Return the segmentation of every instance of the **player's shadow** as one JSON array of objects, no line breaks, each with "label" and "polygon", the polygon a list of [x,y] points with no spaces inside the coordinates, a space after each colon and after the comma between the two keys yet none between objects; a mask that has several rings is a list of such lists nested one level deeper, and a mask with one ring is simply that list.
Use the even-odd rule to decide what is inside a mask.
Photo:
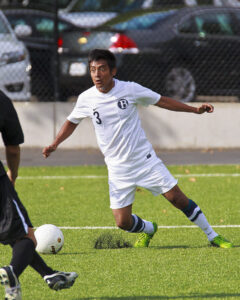
[{"label": "player's shadow", "polygon": [[163,250],[178,249],[190,249],[199,248],[197,249],[204,248],[208,248],[211,246],[207,245],[197,246],[181,245],[173,245],[169,246],[151,246],[151,248],[153,248],[157,250]]},{"label": "player's shadow", "polygon": [[[218,249],[220,248],[214,247],[213,247],[210,245],[195,246],[179,245],[172,245],[170,246],[151,246],[152,249],[158,250],[162,250],[179,249],[196,249],[205,248]],[[59,256],[60,255],[88,255],[91,253],[89,252],[61,252],[56,254]],[[118,249],[119,251],[119,248],[105,248],[102,250],[113,250]],[[240,248],[240,245],[234,245],[233,248]],[[137,251],[141,251],[142,249],[138,247]],[[93,253],[95,253],[95,251],[90,252]],[[144,248],[143,248],[144,251],[146,249]],[[102,249],[98,249],[96,250],[100,250]],[[132,248],[131,246],[130,248]],[[52,255],[51,253],[50,255]]]},{"label": "player's shadow", "polygon": [[[63,252],[57,253],[58,257],[60,255],[64,256],[62,255],[88,255],[92,253],[95,253],[93,252],[89,252],[91,251],[87,252]],[[52,255],[51,253],[50,255]]]},{"label": "player's shadow", "polygon": [[173,245],[169,246],[151,246],[151,248],[154,248],[158,250],[167,249],[187,249],[192,248],[191,246],[183,245]]},{"label": "player's shadow", "polygon": [[[179,245],[163,246],[151,246],[151,248],[154,248],[159,250],[170,249],[195,249],[206,248],[215,249],[219,249],[221,248],[211,246],[209,243],[209,245],[207,244],[208,245],[196,246]],[[233,248],[240,248],[240,245],[234,245]]]},{"label": "player's shadow", "polygon": [[159,300],[164,299],[168,300],[181,299],[209,299],[214,298],[227,299],[231,297],[232,298],[239,298],[240,294],[238,293],[227,293],[211,294],[207,293],[209,294],[192,294],[188,295],[168,296],[163,295],[153,296],[135,296],[115,297],[100,297],[76,298],[72,300]]}]

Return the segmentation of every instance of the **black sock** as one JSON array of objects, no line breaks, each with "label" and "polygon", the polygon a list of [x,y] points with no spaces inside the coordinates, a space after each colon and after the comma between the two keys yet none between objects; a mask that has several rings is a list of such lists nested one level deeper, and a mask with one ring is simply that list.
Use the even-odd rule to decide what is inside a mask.
[{"label": "black sock", "polygon": [[133,223],[132,228],[127,232],[134,232],[134,233],[138,232],[142,232],[144,230],[145,224],[141,218],[134,214],[132,214]]},{"label": "black sock", "polygon": [[194,200],[189,199],[189,203],[188,206],[183,209],[182,210],[183,213],[187,216],[190,221],[194,222],[202,212],[198,205],[193,201]]},{"label": "black sock", "polygon": [[43,277],[46,275],[50,275],[54,273],[54,271],[49,267],[46,264],[39,254],[38,254],[35,250],[33,256],[31,263],[29,265]]},{"label": "black sock", "polygon": [[12,246],[12,259],[10,263],[10,264],[13,268],[14,272],[17,277],[21,276],[20,275],[24,270],[30,263],[32,261],[35,250],[35,248],[34,244],[32,240],[27,238],[25,238],[15,242]]}]

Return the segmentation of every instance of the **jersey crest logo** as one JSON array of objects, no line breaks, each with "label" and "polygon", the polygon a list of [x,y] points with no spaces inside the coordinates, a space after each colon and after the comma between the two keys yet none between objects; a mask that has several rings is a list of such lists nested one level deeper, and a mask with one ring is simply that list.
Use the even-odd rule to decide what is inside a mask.
[{"label": "jersey crest logo", "polygon": [[125,99],[120,99],[118,102],[118,107],[121,109],[126,109],[128,105],[128,101]]}]

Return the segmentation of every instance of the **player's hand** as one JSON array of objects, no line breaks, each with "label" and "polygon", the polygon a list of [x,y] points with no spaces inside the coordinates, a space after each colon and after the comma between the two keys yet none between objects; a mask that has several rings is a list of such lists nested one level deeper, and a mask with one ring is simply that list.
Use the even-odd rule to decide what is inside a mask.
[{"label": "player's hand", "polygon": [[209,104],[202,104],[201,106],[197,108],[197,113],[200,114],[207,112],[207,113],[211,113],[215,110],[214,109],[213,105]]},{"label": "player's hand", "polygon": [[48,146],[44,148],[43,147],[42,153],[45,158],[48,158],[46,157],[50,156],[50,154],[56,150],[56,146],[55,145],[51,145],[49,146]]}]

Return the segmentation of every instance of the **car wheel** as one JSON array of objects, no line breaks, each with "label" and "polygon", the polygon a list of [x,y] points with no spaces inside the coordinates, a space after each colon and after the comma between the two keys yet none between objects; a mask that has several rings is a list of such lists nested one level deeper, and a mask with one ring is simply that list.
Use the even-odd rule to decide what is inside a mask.
[{"label": "car wheel", "polygon": [[167,74],[165,82],[165,87],[166,95],[182,102],[189,102],[194,100],[196,91],[196,86],[195,81],[191,72],[187,69],[183,67],[179,67],[175,68],[172,68],[168,74]]}]

